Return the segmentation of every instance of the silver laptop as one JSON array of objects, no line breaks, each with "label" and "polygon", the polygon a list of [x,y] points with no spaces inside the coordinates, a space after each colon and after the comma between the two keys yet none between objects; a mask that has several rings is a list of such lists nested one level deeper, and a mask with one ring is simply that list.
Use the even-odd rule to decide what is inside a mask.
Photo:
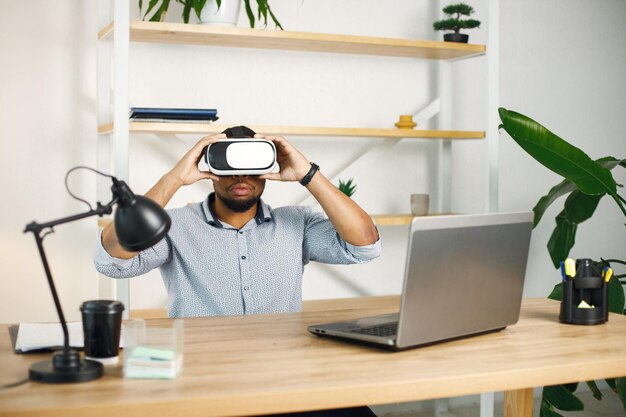
[{"label": "silver laptop", "polygon": [[365,318],[349,321],[309,326],[308,330],[315,335],[333,337],[398,350],[499,330],[518,322],[531,234],[533,216],[531,212],[471,215],[456,215],[417,217],[411,222],[403,289],[399,313]]}]

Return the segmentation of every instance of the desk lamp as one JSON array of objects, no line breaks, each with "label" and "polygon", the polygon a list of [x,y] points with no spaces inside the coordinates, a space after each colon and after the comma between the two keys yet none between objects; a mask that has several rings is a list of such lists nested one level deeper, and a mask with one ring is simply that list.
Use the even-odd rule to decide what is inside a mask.
[{"label": "desk lamp", "polygon": [[[43,238],[54,231],[54,226],[96,215],[101,216],[112,213],[113,206],[118,205],[114,218],[114,224],[120,245],[125,249],[131,251],[140,251],[152,246],[161,240],[168,232],[171,224],[170,217],[158,204],[148,198],[135,195],[126,183],[114,177],[100,172],[88,167],[79,166],[73,168],[66,174],[65,183],[68,193],[74,198],[89,205],[89,211],[83,213],[44,223],[33,222],[27,225],[23,233],[32,232],[35,238],[62,328],[64,336],[63,349],[53,355],[52,360],[40,361],[32,364],[29,371],[29,378],[34,381],[52,383],[84,382],[99,378],[104,374],[101,362],[81,359],[78,351],[70,348],[68,329],[43,247]],[[113,198],[106,206],[98,202],[95,209],[86,201],[75,196],[69,189],[67,182],[70,172],[81,168],[90,170],[112,179],[113,184],[111,188]]]}]

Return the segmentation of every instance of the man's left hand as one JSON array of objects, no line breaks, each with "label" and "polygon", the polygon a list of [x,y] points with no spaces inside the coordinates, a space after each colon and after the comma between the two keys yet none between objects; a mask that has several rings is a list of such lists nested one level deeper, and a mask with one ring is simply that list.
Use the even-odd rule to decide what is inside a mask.
[{"label": "man's left hand", "polygon": [[311,165],[307,158],[294,147],[282,136],[266,136],[257,134],[254,138],[261,138],[272,141],[276,147],[277,153],[277,161],[280,168],[280,172],[261,175],[260,178],[265,179],[281,181],[299,181],[307,174],[311,167]]}]

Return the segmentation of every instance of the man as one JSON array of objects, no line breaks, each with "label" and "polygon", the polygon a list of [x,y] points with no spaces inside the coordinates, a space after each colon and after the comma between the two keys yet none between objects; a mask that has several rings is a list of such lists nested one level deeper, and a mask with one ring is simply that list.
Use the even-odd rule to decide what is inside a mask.
[{"label": "man", "polygon": [[[207,146],[226,137],[225,133],[204,137],[184,155],[182,159],[145,194],[164,208],[179,188],[208,178],[213,181],[214,191],[203,202],[168,211],[172,219],[172,226],[167,236],[153,247],[138,253],[128,252],[120,246],[112,223],[105,228],[94,254],[97,271],[114,278],[125,278],[143,274],[159,266],[168,294],[168,312],[170,317],[177,317],[294,312],[301,310],[301,283],[304,266],[310,261],[338,264],[363,263],[380,256],[381,248],[378,232],[372,220],[356,203],[341,192],[311,163],[281,136],[259,136],[246,127],[238,127],[224,132],[243,132],[246,136],[264,138],[275,143],[280,172],[257,176],[219,176],[199,170],[197,165]],[[328,218],[305,207],[290,206],[273,209],[260,199],[267,179],[302,183],[319,203]]]}]

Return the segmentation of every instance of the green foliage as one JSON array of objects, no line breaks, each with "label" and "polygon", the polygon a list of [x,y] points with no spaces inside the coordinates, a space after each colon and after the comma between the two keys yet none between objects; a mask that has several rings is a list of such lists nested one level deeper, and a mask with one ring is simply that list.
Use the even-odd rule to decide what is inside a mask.
[{"label": "green foliage", "polygon": [[558,268],[560,261],[565,260],[574,244],[578,224],[592,217],[602,196],[610,195],[624,214],[623,198],[617,194],[617,185],[610,171],[617,166],[626,167],[625,161],[609,156],[593,161],[586,153],[557,136],[535,121],[521,114],[501,108],[499,110],[502,123],[501,127],[532,157],[549,169],[566,179],[551,189],[548,194],[542,197],[534,208],[534,225],[537,225],[548,207],[560,197],[569,193],[563,210],[556,218],[556,227],[548,243],[548,248],[554,267]]},{"label": "green foliage", "polygon": [[438,31],[441,30],[445,30],[454,31],[455,33],[459,33],[461,29],[471,29],[476,28],[480,26],[480,22],[474,19],[460,20],[453,18],[449,18],[451,19],[447,19],[435,22],[433,25],[434,30]]},{"label": "green foliage", "polygon": [[354,182],[352,178],[348,179],[350,180],[344,181],[340,179],[339,182],[338,189],[342,192],[349,197],[351,197],[356,191],[356,185],[352,183]]},{"label": "green foliage", "polygon": [[445,14],[449,15],[453,15],[455,14],[460,15],[469,16],[474,13],[473,7],[467,4],[463,3],[456,3],[458,4],[453,4],[445,6],[442,10]]},{"label": "green foliage", "polygon": [[[164,21],[167,11],[169,7],[170,0],[150,0],[149,1],[146,12],[142,15],[142,20],[145,20],[147,15],[155,8],[160,1],[160,5],[152,16],[148,20],[155,22]],[[141,15],[142,5],[143,7],[143,1],[139,0],[139,9]]]},{"label": "green foliage", "polygon": [[448,18],[434,22],[433,25],[434,30],[439,31],[439,30],[454,31],[455,33],[459,33],[461,29],[469,29],[478,28],[480,25],[480,21],[473,19],[461,19],[461,16],[470,16],[474,11],[473,7],[464,3],[459,3],[457,4],[453,4],[446,6],[442,9],[445,14],[448,15]]},{"label": "green foliage", "polygon": [[[269,4],[269,0],[255,0],[257,5],[257,11],[256,18],[250,3],[251,0],[243,0],[247,16],[251,27],[254,28],[256,21],[263,21],[264,26],[267,26],[268,15],[277,27],[283,30],[282,26],[274,14]],[[161,2],[156,11],[148,20],[151,21],[163,21],[169,7],[170,0],[149,0],[146,12],[142,15],[142,20],[145,20],[149,13]],[[183,5],[183,11],[182,15],[185,23],[189,23],[189,19],[192,9],[199,19],[203,8],[205,7],[207,0],[177,0],[175,1]],[[143,6],[143,0],[138,0],[139,9],[141,14]],[[219,9],[223,0],[215,0]]]},{"label": "green foliage", "polygon": [[[579,224],[592,217],[601,198],[609,194],[625,216],[626,212],[623,204],[626,200],[617,194],[617,185],[610,171],[618,165],[626,168],[626,160],[619,160],[610,156],[593,161],[583,151],[563,140],[535,121],[523,115],[502,108],[498,110],[502,121],[501,127],[531,156],[547,168],[565,178],[538,201],[534,208],[534,227],[538,224],[548,207],[560,197],[569,194],[565,201],[564,208],[556,217],[556,227],[548,243],[548,249],[554,266],[558,268],[561,261],[567,258],[575,242],[575,235]],[[584,406],[573,393],[576,387],[561,386],[544,387],[541,408],[541,417],[557,417],[561,416],[555,409],[567,411],[582,410]],[[614,313],[624,314],[625,299],[622,281],[617,280],[625,275],[615,275],[609,282],[609,310]],[[606,381],[619,396],[626,411],[626,377]],[[558,283],[548,297],[560,301],[562,297],[562,283]],[[601,399],[601,394],[594,381],[586,381],[596,399]],[[614,259],[602,259],[603,264],[626,264],[622,261]]]}]

